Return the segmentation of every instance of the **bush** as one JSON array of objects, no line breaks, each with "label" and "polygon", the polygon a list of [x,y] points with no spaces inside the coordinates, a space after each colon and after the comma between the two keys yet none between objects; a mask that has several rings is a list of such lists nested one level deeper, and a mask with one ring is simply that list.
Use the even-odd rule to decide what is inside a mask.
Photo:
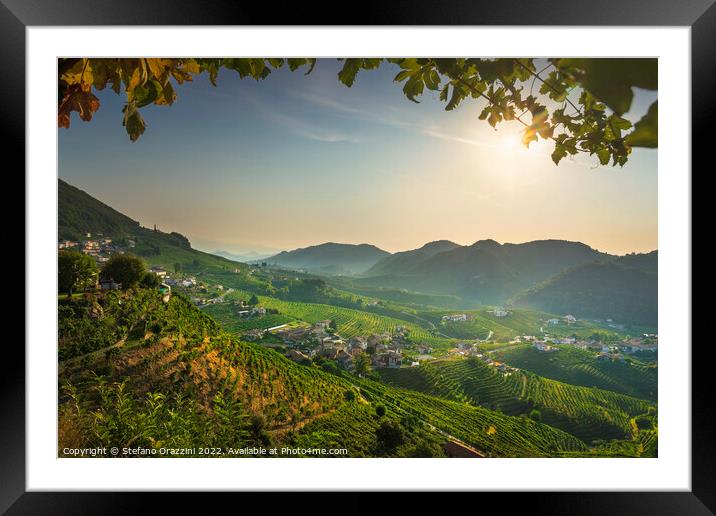
[{"label": "bush", "polygon": [[376,415],[380,418],[381,417],[385,416],[386,412],[386,407],[382,404],[377,404],[375,408]]},{"label": "bush", "polygon": [[405,432],[401,425],[394,421],[384,421],[376,431],[376,436],[378,443],[380,449],[387,452],[392,452],[405,441]]},{"label": "bush", "polygon": [[143,276],[140,283],[141,286],[147,288],[157,288],[161,284],[161,280],[158,275],[150,272],[146,272]]},{"label": "bush", "polygon": [[126,289],[134,286],[141,281],[145,274],[145,266],[141,259],[131,255],[125,254],[117,254],[112,256],[102,269],[102,277],[106,279],[111,279],[116,282],[121,283],[123,288]]}]

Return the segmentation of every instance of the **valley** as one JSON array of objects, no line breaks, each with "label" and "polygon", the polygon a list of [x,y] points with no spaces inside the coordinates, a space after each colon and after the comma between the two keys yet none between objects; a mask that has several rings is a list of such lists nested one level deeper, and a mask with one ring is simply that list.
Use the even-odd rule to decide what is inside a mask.
[{"label": "valley", "polygon": [[[391,254],[369,245],[327,244],[245,263],[195,250],[182,235],[147,228],[61,180],[60,185],[60,252],[89,255],[102,267],[116,255],[137,256],[149,280],[129,284],[97,283],[58,296],[59,326],[60,449],[87,446],[132,446],[189,448],[210,446],[222,449],[241,446],[345,449],[349,457],[450,457],[463,453],[477,457],[655,457],[658,453],[658,332],[655,317],[656,254],[611,256],[579,243],[558,241],[505,244],[483,240],[469,247],[439,240],[416,250]],[[609,296],[623,299],[625,304],[610,302]]]}]

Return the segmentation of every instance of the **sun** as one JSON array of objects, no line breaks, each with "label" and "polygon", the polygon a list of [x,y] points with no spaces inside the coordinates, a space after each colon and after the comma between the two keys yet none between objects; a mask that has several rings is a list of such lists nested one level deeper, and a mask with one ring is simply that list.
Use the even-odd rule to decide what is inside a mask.
[{"label": "sun", "polygon": [[506,132],[506,133],[500,136],[497,143],[499,148],[508,151],[516,151],[520,149],[521,145],[521,136],[517,133]]}]

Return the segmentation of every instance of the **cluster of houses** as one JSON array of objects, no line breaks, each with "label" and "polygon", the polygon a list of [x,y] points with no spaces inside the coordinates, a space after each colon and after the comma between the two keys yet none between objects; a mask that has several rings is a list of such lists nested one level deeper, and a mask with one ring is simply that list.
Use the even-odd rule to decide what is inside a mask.
[{"label": "cluster of houses", "polygon": [[[77,251],[92,257],[100,264],[107,262],[112,254],[123,254],[126,250],[126,246],[121,246],[108,237],[103,237],[101,233],[96,235],[93,239],[92,233],[86,233],[86,238],[80,241],[62,240],[58,242],[58,250],[68,250]],[[133,247],[137,244],[132,240],[127,240],[127,247]]]},{"label": "cluster of houses", "polygon": [[[253,339],[260,338],[268,331],[280,339],[291,349],[286,353],[288,357],[299,362],[319,357],[336,361],[339,366],[349,370],[353,368],[355,357],[362,353],[369,353],[372,366],[376,368],[398,368],[405,362],[402,350],[409,345],[407,328],[398,325],[393,332],[387,332],[365,336],[356,336],[346,339],[335,333],[330,331],[331,320],[322,320],[309,327],[288,326],[284,325],[266,330],[250,330],[244,333],[245,338]],[[426,354],[432,351],[430,347],[423,345],[418,345],[418,351]],[[417,361],[410,364],[417,365]]]},{"label": "cluster of houses", "polygon": [[554,326],[558,325],[563,322],[570,325],[576,322],[577,318],[570,314],[568,314],[561,318],[562,319],[556,318],[551,318],[546,321],[547,325]]},{"label": "cluster of houses", "polygon": [[488,313],[492,313],[495,317],[507,317],[510,313],[509,311],[504,308],[499,307],[492,310],[489,310]]},{"label": "cluster of houses", "polygon": [[496,361],[492,359],[487,355],[480,352],[473,352],[469,355],[476,357],[487,365],[493,367],[505,376],[508,376],[515,372],[519,371],[519,369],[515,367],[506,364],[502,362]]},{"label": "cluster of houses", "polygon": [[461,322],[469,320],[469,316],[468,315],[464,313],[459,313],[461,314],[454,314],[444,315],[441,319],[443,323],[452,322]]},{"label": "cluster of houses", "polygon": [[541,352],[554,352],[558,350],[555,344],[568,345],[573,346],[579,349],[596,352],[599,360],[623,360],[622,354],[632,354],[647,351],[653,352],[658,351],[658,336],[654,334],[644,334],[637,337],[628,337],[621,341],[613,343],[609,343],[591,339],[580,339],[576,337],[552,337],[546,336],[540,339],[533,336],[520,336],[517,340],[523,342],[532,342],[532,347]]},{"label": "cluster of houses", "polygon": [[236,314],[241,318],[246,319],[261,317],[265,316],[267,312],[266,308],[258,306],[252,307],[246,307],[242,306]]}]

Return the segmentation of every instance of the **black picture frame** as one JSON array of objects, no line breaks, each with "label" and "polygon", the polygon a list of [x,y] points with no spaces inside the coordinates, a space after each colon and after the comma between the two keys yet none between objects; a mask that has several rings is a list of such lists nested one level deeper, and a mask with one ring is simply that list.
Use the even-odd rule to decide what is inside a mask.
[{"label": "black picture frame", "polygon": [[[704,162],[713,132],[710,117],[714,107],[716,48],[716,7],[711,0],[536,0],[506,3],[462,0],[397,2],[363,1],[343,11],[298,3],[287,4],[220,1],[161,0],[151,2],[136,0],[111,1],[107,0],[0,0],[0,51],[3,63],[2,110],[5,133],[5,152],[15,154],[16,163],[24,164],[25,118],[25,78],[25,31],[27,26],[130,25],[400,25],[483,26],[488,25],[607,26],[691,26],[692,105],[699,109],[692,109],[692,163]],[[686,492],[478,493],[486,503],[508,499],[510,510],[523,505],[533,512],[556,514],[712,514],[716,509],[716,461],[713,436],[716,430],[711,414],[712,404],[708,350],[692,346],[692,451],[692,491]],[[27,493],[25,487],[25,352],[20,346],[6,347],[5,362],[14,364],[0,375],[3,416],[0,428],[0,511],[13,515],[42,514],[118,514],[145,509],[147,493]],[[192,509],[187,494],[158,493],[164,512]],[[278,504],[301,505],[303,495],[296,493],[287,499],[271,494],[272,512],[280,510]],[[341,502],[341,511],[359,509],[363,495],[349,492]],[[415,494],[400,503],[423,504],[426,496]],[[229,494],[212,494],[213,503],[226,499]],[[12,81],[4,74],[12,70]]]}]

